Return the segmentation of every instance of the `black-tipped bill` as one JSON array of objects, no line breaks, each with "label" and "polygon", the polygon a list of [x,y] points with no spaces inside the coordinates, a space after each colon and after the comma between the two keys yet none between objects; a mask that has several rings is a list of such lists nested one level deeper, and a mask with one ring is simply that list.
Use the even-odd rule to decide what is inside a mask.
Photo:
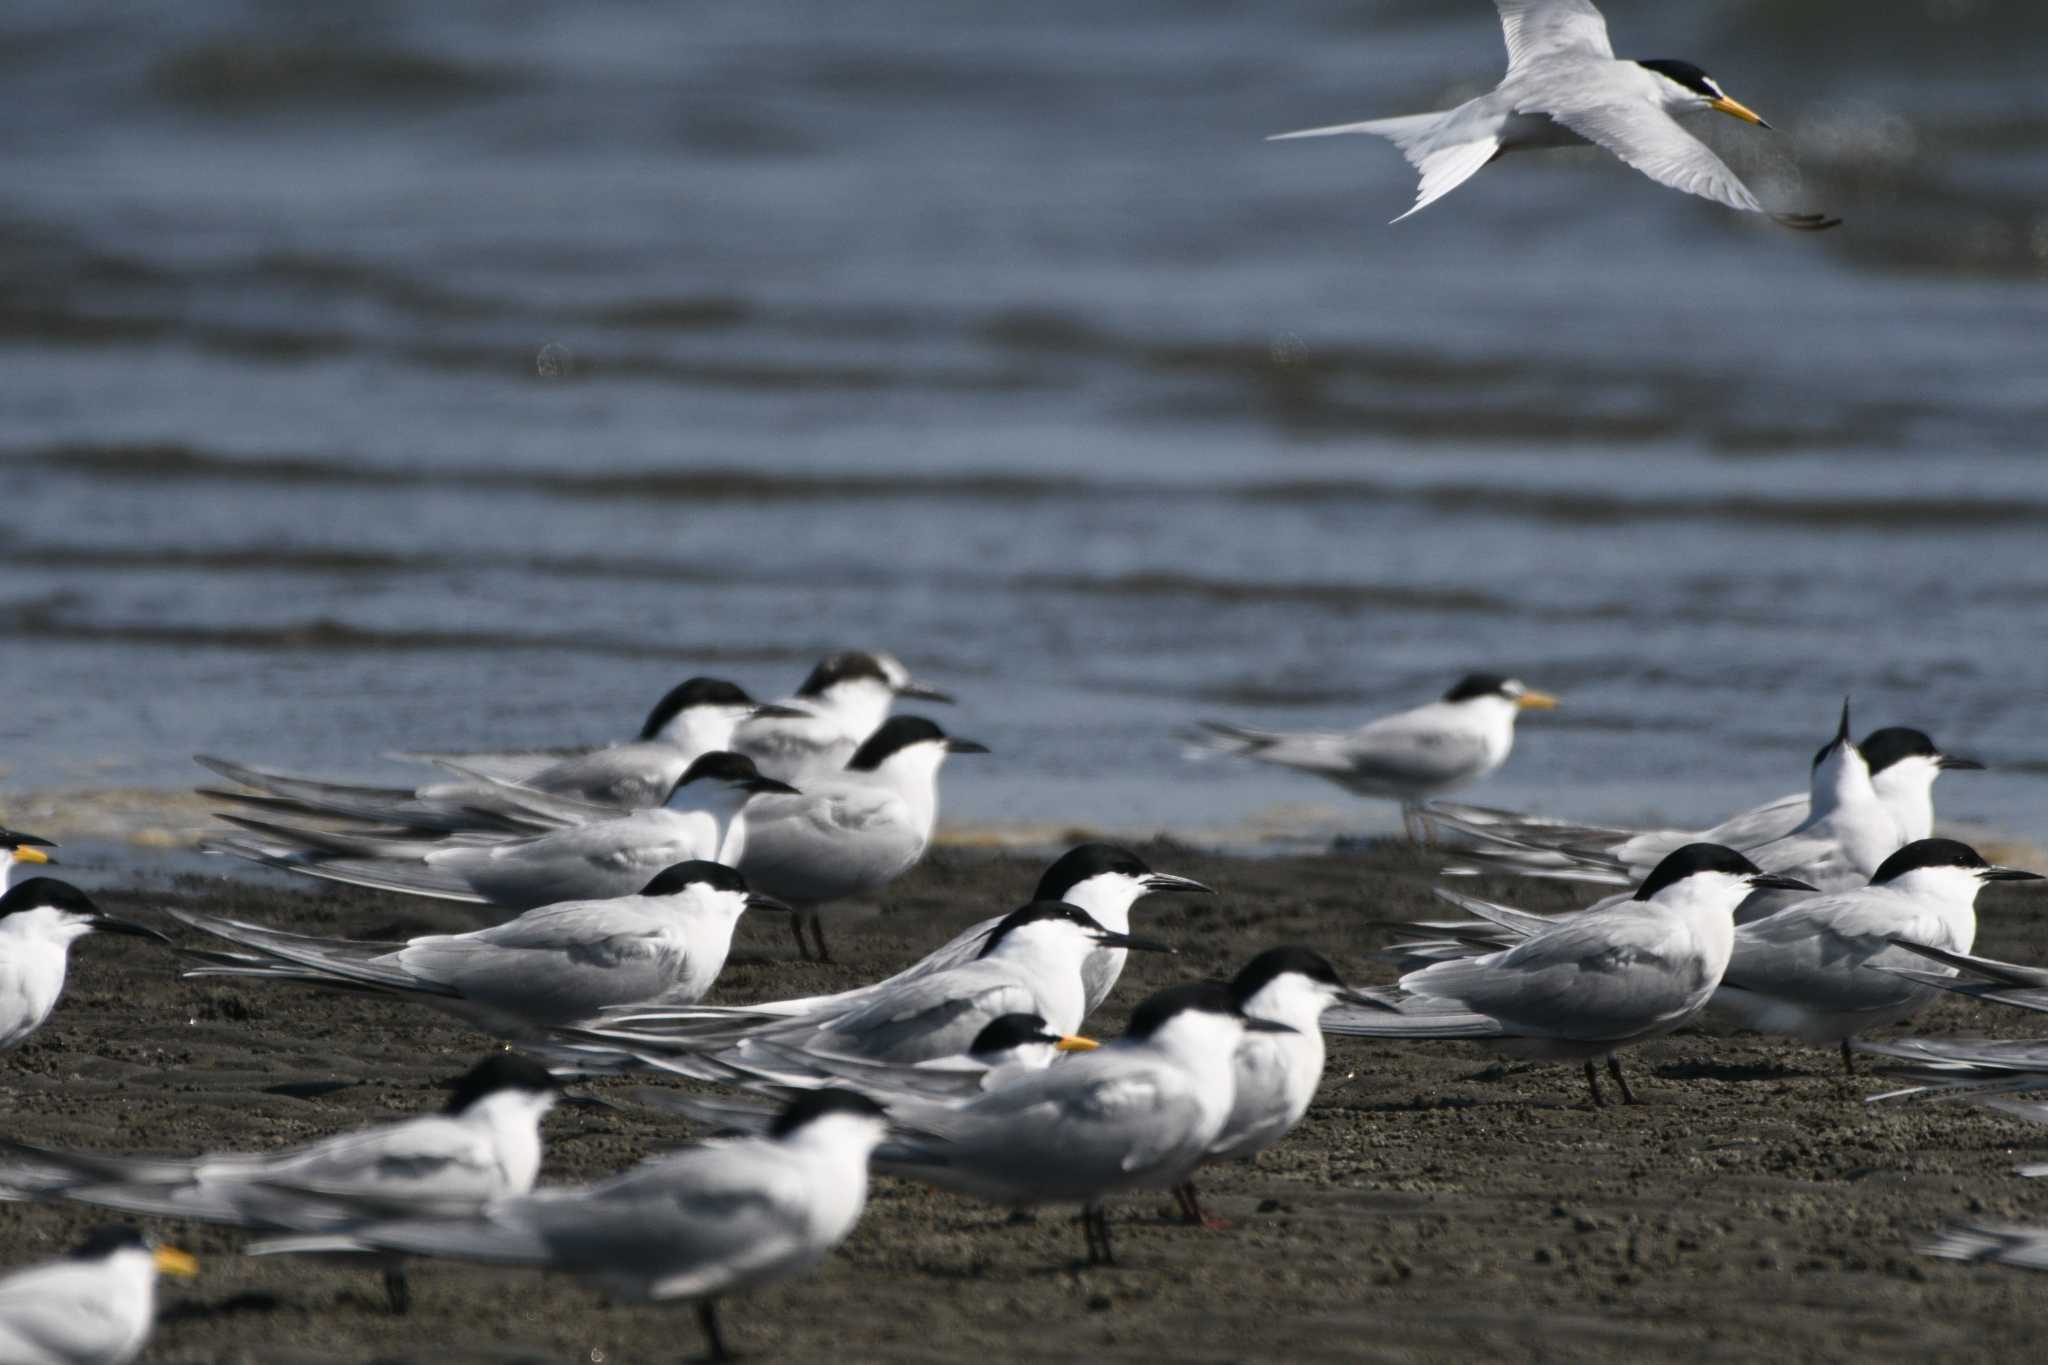
[{"label": "black-tipped bill", "polygon": [[760,776],[744,781],[741,785],[742,789],[754,795],[771,794],[801,795],[800,789],[786,782],[766,776]]},{"label": "black-tipped bill", "polygon": [[987,746],[975,740],[953,737],[948,737],[945,742],[948,752],[955,754],[986,754],[992,752]]},{"label": "black-tipped bill", "polygon": [[1273,1020],[1245,1015],[1242,1021],[1246,1032],[1283,1033],[1298,1033],[1299,1031],[1290,1025]]},{"label": "black-tipped bill", "polygon": [[1096,943],[1099,947],[1177,954],[1178,949],[1161,941],[1139,937],[1102,928],[1093,935]]},{"label": "black-tipped bill", "polygon": [[1943,755],[1937,758],[1937,767],[1944,771],[1958,770],[1971,771],[1982,771],[1987,766],[1979,760]]},{"label": "black-tipped bill", "polygon": [[1983,881],[2020,881],[2048,879],[2041,874],[2016,868],[1993,865],[1978,871],[1978,878]]},{"label": "black-tipped bill", "polygon": [[1337,1003],[1358,1008],[1382,1009],[1386,1007],[1384,1002],[1364,993],[1348,988],[1339,991],[1336,997]]},{"label": "black-tipped bill", "polygon": [[751,719],[791,719],[808,717],[811,713],[798,708],[769,703],[755,704],[750,714]]},{"label": "black-tipped bill", "polygon": [[1151,872],[1144,875],[1143,888],[1148,894],[1169,893],[1216,894],[1213,889],[1193,879],[1170,874]]},{"label": "black-tipped bill", "polygon": [[137,922],[110,915],[94,915],[89,921],[90,929],[94,932],[135,936],[151,939],[168,945],[171,941],[169,937],[155,929]]},{"label": "black-tipped bill", "polygon": [[1818,893],[1818,888],[1804,881],[1785,875],[1764,873],[1750,877],[1747,883],[1754,888]]},{"label": "black-tipped bill", "polygon": [[778,898],[761,893],[750,893],[746,900],[746,909],[788,913],[793,912],[794,908],[788,903]]},{"label": "black-tipped bill", "polygon": [[910,681],[895,689],[897,696],[946,704],[956,704],[956,699],[951,695],[941,690],[916,681]]}]

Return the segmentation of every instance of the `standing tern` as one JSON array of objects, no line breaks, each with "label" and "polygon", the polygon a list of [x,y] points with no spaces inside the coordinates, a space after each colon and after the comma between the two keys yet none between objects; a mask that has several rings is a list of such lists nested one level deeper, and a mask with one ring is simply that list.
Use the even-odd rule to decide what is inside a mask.
[{"label": "standing tern", "polygon": [[0,1360],[10,1365],[126,1365],[140,1355],[155,1325],[157,1280],[160,1272],[187,1278],[198,1273],[198,1263],[187,1253],[152,1242],[132,1225],[113,1225],[97,1228],[67,1256],[0,1276]]},{"label": "standing tern", "polygon": [[2040,880],[2040,874],[1988,864],[1973,848],[1952,839],[1919,840],[1891,854],[1864,888],[1807,898],[1738,928],[1728,966],[1708,1012],[1709,1023],[1820,1043],[1839,1043],[1845,1071],[1854,1072],[1851,1040],[1863,1031],[1909,1019],[1937,997],[1935,988],[1887,968],[1917,969],[1923,960],[1899,945],[1908,944],[1967,954],[1976,934],[1975,898],[1986,881]]},{"label": "standing tern", "polygon": [[543,1268],[575,1274],[616,1298],[642,1301],[693,1300],[714,1361],[731,1360],[715,1314],[719,1297],[797,1276],[815,1267],[849,1235],[866,1206],[869,1158],[888,1131],[881,1106],[854,1091],[808,1091],[789,1102],[766,1134],[717,1139],[651,1159],[620,1175],[593,1185],[548,1189],[496,1198],[468,1217],[413,1217],[367,1222],[336,1234],[280,1238],[250,1247],[253,1254],[374,1250]]},{"label": "standing tern", "polygon": [[[1238,1042],[1233,1059],[1235,1091],[1229,1118],[1204,1153],[1207,1161],[1248,1160],[1278,1143],[1302,1120],[1321,1080],[1326,1053],[1320,1022],[1324,1012],[1338,1005],[1374,1005],[1373,1001],[1346,986],[1330,962],[1314,949],[1283,945],[1258,954],[1230,981],[1231,998],[1248,1017],[1285,1024],[1289,1032],[1249,1031]],[[1190,1222],[1208,1224],[1191,1178],[1176,1187],[1175,1194]]]},{"label": "standing tern", "polygon": [[[271,1153],[215,1153],[190,1159],[136,1158],[60,1151],[0,1141],[0,1186],[17,1197],[58,1198],[129,1212],[271,1231],[318,1231],[371,1218],[409,1215],[462,1216],[501,1196],[523,1194],[532,1188],[542,1161],[541,1121],[564,1095],[561,1084],[542,1066],[515,1053],[491,1053],[456,1081],[443,1113],[387,1123]],[[385,1266],[385,1284],[392,1311],[405,1313],[411,1299],[401,1264]]]},{"label": "standing tern", "polygon": [[762,770],[802,786],[808,778],[841,770],[857,749],[887,720],[893,703],[900,697],[951,704],[953,697],[913,679],[905,666],[891,655],[882,652],[846,651],[824,657],[793,696],[778,704],[777,711],[743,723],[734,739],[733,748],[754,758]]},{"label": "standing tern", "polygon": [[914,715],[889,718],[855,750],[840,772],[806,777],[801,791],[763,797],[746,811],[747,844],[736,863],[754,886],[797,907],[791,921],[801,956],[812,956],[802,931],[809,924],[819,960],[829,960],[818,909],[829,902],[872,894],[904,874],[923,857],[936,822],[938,771],[949,754],[989,752],[977,741],[948,736],[935,722]]},{"label": "standing tern", "polygon": [[1418,802],[1480,780],[1502,766],[1512,749],[1516,716],[1523,710],[1555,708],[1559,701],[1512,678],[1477,672],[1464,677],[1438,701],[1376,720],[1350,732],[1272,732],[1205,720],[1192,739],[1204,749],[1238,756],[1319,776],[1361,796],[1400,801],[1405,825],[1412,839],[1418,830]]},{"label": "standing tern", "polygon": [[627,813],[529,836],[455,835],[425,838],[312,829],[237,816],[222,817],[248,833],[209,840],[202,847],[321,878],[413,894],[525,910],[566,901],[633,895],[664,868],[695,859],[738,862],[755,811],[762,799],[794,800],[795,788],[758,773],[751,760],[730,752],[698,757],[678,783],[664,807]]},{"label": "standing tern", "polygon": [[170,911],[180,921],[236,944],[243,952],[197,954],[207,965],[185,973],[189,977],[240,977],[299,982],[419,1001],[458,1016],[501,1038],[527,1039],[623,1005],[695,1004],[710,990],[726,960],[736,923],[747,909],[788,909],[778,901],[750,893],[742,874],[722,864],[699,860],[679,864],[660,873],[635,895],[557,904],[526,912],[508,922],[468,933],[424,935],[398,944],[309,937],[191,911]]},{"label": "standing tern", "polygon": [[711,1053],[746,1040],[764,1040],[789,1049],[905,1065],[960,1054],[988,1024],[1009,1013],[1035,1013],[1063,1037],[1078,1032],[1085,1003],[1081,966],[1092,950],[1107,946],[1171,953],[1169,945],[1108,930],[1082,909],[1063,902],[1038,901],[1006,915],[974,959],[919,975],[899,978],[844,996],[830,1005],[789,1018],[762,1017],[747,1009],[685,1011],[670,1030],[660,1012],[615,1011],[605,1027],[573,1031],[574,1040]]},{"label": "standing tern", "polygon": [[1104,1199],[1123,1191],[1172,1189],[1187,1181],[1229,1121],[1235,1092],[1235,1049],[1247,1032],[1293,1032],[1285,1023],[1247,1017],[1227,986],[1212,981],[1169,987],[1141,1003],[1121,1038],[958,1105],[892,1103],[891,1113],[910,1128],[875,1154],[878,1169],[1005,1206],[1080,1203],[1090,1264],[1114,1261]]},{"label": "standing tern", "polygon": [[1604,1104],[1593,1061],[1603,1058],[1626,1103],[1636,1103],[1615,1054],[1619,1048],[1672,1032],[1692,1021],[1706,1007],[1729,963],[1735,937],[1734,910],[1754,888],[1813,889],[1791,878],[1763,872],[1745,856],[1722,846],[1696,843],[1666,857],[1626,902],[1592,908],[1541,929],[1511,947],[1470,958],[1439,962],[1402,976],[1399,983],[1406,996],[1373,1010],[1350,1009],[1324,1016],[1324,1031],[1351,1036],[1470,1040],[1520,1058],[1581,1061],[1594,1105]]},{"label": "standing tern", "polygon": [[55,879],[37,876],[17,883],[0,896],[0,1052],[19,1046],[47,1020],[65,987],[71,943],[89,933],[130,934],[168,944],[165,935],[140,923],[104,914],[79,888]]},{"label": "standing tern", "polygon": [[48,865],[54,860],[43,850],[55,846],[52,841],[0,826],[0,893],[4,893],[9,887],[14,868],[19,865]]},{"label": "standing tern", "polygon": [[[1443,196],[1499,157],[1511,152],[1596,144],[1662,185],[1711,199],[1737,210],[1766,213],[1754,194],[1715,154],[1682,127],[1677,119],[1715,111],[1769,129],[1761,117],[1727,95],[1712,77],[1690,62],[1668,59],[1625,60],[1615,58],[1603,16],[1589,0],[1496,0],[1508,49],[1508,71],[1496,88],[1449,110],[1301,130],[1268,139],[1281,140],[1348,134],[1372,134],[1391,140],[1420,175],[1415,204],[1393,221],[1400,222]],[[1835,227],[1841,220],[1816,213],[1768,213],[1774,222],[1803,232]]]}]

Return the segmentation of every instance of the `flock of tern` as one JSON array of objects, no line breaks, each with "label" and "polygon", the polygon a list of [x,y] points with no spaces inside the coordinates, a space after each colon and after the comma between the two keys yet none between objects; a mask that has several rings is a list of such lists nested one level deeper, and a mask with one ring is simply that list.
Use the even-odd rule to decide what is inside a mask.
[{"label": "flock of tern", "polygon": [[[812,1269],[857,1225],[873,1172],[918,1181],[1005,1208],[1078,1207],[1088,1262],[1115,1258],[1108,1200],[1136,1190],[1172,1191],[1191,1224],[1207,1224],[1196,1182],[1205,1163],[1249,1158],[1283,1140],[1309,1109],[1324,1067],[1325,1036],[1468,1042],[1518,1057],[1580,1064],[1593,1105],[1605,1104],[1599,1070],[1633,1104],[1621,1052],[1679,1029],[1769,1034],[1869,1054],[1908,1084],[1883,1098],[1965,1096],[2040,1119],[2048,1107],[2014,1097],[2048,1085],[2048,1047],[2022,1040],[1864,1039],[1909,1020],[1944,992],[2021,1009],[2048,1010],[2048,969],[1973,956],[1976,895],[1987,882],[2039,879],[1934,833],[1932,786],[1942,771],[1977,766],[1903,726],[1852,739],[1848,704],[1797,791],[1698,831],[1617,829],[1442,800],[1508,760],[1518,715],[1558,704],[1515,678],[1472,673],[1434,702],[1340,733],[1285,733],[1211,720],[1188,732],[1195,751],[1289,768],[1400,806],[1411,836],[1444,850],[1442,898],[1463,912],[1385,950],[1399,981],[1362,989],[1313,947],[1274,944],[1225,981],[1184,981],[1138,1002],[1122,1035],[1099,1043],[1082,1032],[1134,953],[1173,950],[1131,928],[1142,897],[1211,891],[1108,844],[1083,844],[1052,863],[1029,904],[970,927],[887,979],[831,995],[736,1003],[711,1001],[742,915],[786,915],[799,953],[825,959],[834,908],[882,892],[930,847],[946,759],[987,750],[896,704],[951,701],[882,652],[828,656],[789,697],[763,704],[726,679],[690,678],[661,698],[632,741],[584,751],[409,754],[438,771],[403,788],[321,781],[203,756],[235,808],[209,850],[307,876],[483,906],[484,927],[390,943],[321,938],[196,912],[174,913],[207,947],[99,911],[84,892],[45,875],[6,884],[21,865],[48,864],[47,840],[0,829],[0,1049],[18,1047],[53,1016],[73,942],[94,932],[143,935],[182,955],[188,974],[344,990],[431,1007],[502,1043],[458,1081],[446,1110],[285,1149],[173,1159],[0,1143],[0,1194],[254,1232],[252,1254],[348,1256],[380,1274],[394,1312],[410,1302],[409,1262],[445,1257],[566,1271],[619,1298],[692,1302],[714,1358],[728,1353],[715,1306],[728,1295]],[[1499,86],[1452,109],[1281,135],[1373,134],[1393,141],[1421,176],[1412,215],[1507,152],[1592,142],[1664,185],[1758,213],[1758,198],[1677,120],[1710,111],[1769,127],[1690,62],[1616,59],[1601,15],[1587,0],[1497,0],[1510,59]],[[149,1337],[158,1273],[192,1274],[192,1259],[122,1224],[103,1227],[68,1257],[0,1277],[0,1359],[18,1365],[102,1365],[133,1360]],[[584,1187],[540,1187],[543,1120],[581,1078],[658,1079],[631,1100],[714,1125],[718,1134]],[[1574,913],[1541,915],[1464,893],[1454,879],[1480,874],[1586,883],[1605,897]],[[1984,1226],[1954,1230],[1929,1251],[2048,1268],[2048,1230]],[[1824,214],[1775,214],[1805,231],[1835,225]]]},{"label": "flock of tern", "polygon": [[[909,1179],[1012,1210],[1078,1205],[1087,1261],[1114,1260],[1109,1199],[1140,1190],[1171,1192],[1191,1225],[1211,1225],[1196,1184],[1205,1163],[1247,1159],[1283,1140],[1308,1112],[1324,1070],[1325,1037],[1464,1041],[1520,1058],[1580,1064],[1592,1102],[1637,1101],[1620,1061],[1627,1047],[1680,1030],[1744,1031],[1865,1050],[1910,1084],[1882,1098],[1964,1095],[2038,1118],[2048,1110],[2013,1097],[2048,1083],[2048,1048],[2015,1040],[1860,1039],[1911,1018],[1944,992],[2048,1010],[2048,970],[1973,956],[1976,895],[1987,882],[2039,879],[1933,833],[1932,785],[1943,771],[1980,767],[1899,726],[1853,740],[1848,703],[1810,765],[1808,790],[1740,812],[1708,831],[1624,830],[1440,800],[1507,760],[1518,714],[1559,704],[1515,679],[1473,673],[1436,701],[1344,733],[1289,734],[1210,722],[1189,731],[1203,753],[1283,765],[1401,805],[1411,830],[1442,855],[1441,898],[1462,912],[1382,950],[1398,982],[1362,988],[1313,947],[1274,944],[1224,981],[1185,981],[1140,1001],[1121,1036],[1101,1042],[1083,1032],[1135,953],[1174,950],[1132,928],[1144,897],[1214,893],[1108,843],[1080,844],[1049,865],[1028,904],[968,927],[890,977],[829,995],[721,1004],[711,998],[743,915],[820,919],[914,866],[932,839],[943,759],[975,745],[891,708],[900,696],[940,700],[886,654],[855,652],[828,657],[794,698],[763,706],[726,680],[692,678],[667,695],[632,742],[567,754],[429,754],[443,776],[408,788],[343,785],[203,757],[237,807],[211,851],[306,875],[495,907],[494,924],[391,943],[317,937],[184,909],[169,912],[199,943],[101,913],[81,890],[44,875],[17,882],[0,899],[0,1046],[18,1046],[52,1015],[73,941],[94,931],[144,935],[180,954],[186,975],[343,990],[438,1009],[520,1052],[492,1051],[457,1083],[446,1110],[278,1151],[167,1157],[55,1150],[0,1138],[0,1196],[227,1225],[256,1233],[250,1254],[346,1256],[381,1274],[391,1309],[406,1311],[411,1260],[441,1257],[569,1271],[617,1298],[692,1301],[714,1358],[727,1351],[715,1304],[728,1294],[804,1272],[858,1222],[872,1172]],[[111,1227],[66,1260],[0,1280],[0,1345],[21,1340],[7,1361],[124,1362],[141,1349],[158,1271],[189,1272],[190,1258]],[[557,1103],[611,1104],[572,1085],[637,1075],[630,1103],[707,1124],[720,1134],[585,1187],[541,1187],[542,1121]],[[1466,893],[1458,879],[1476,874],[1583,882],[1601,899],[1576,912],[1542,915]],[[2047,1242],[2021,1228],[1965,1228],[1930,1249],[2028,1264]],[[69,1335],[51,1306],[58,1289],[108,1300]],[[12,863],[49,863],[46,840],[2,833]]]}]

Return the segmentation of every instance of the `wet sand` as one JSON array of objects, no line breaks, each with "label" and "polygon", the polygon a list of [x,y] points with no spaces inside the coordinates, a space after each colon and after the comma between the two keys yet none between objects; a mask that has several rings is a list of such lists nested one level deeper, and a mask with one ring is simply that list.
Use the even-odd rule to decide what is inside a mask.
[{"label": "wet sand", "polygon": [[[1195,1231],[1164,1219],[1164,1196],[1115,1200],[1116,1268],[1084,1269],[1079,1232],[1061,1212],[1015,1227],[1001,1211],[883,1180],[847,1246],[809,1278],[727,1303],[724,1324],[733,1349],[754,1361],[1747,1360],[2018,1358],[2048,1332],[2048,1281],[2016,1270],[1955,1266],[1914,1255],[1912,1240],[1961,1215],[2048,1219],[2048,1182],[2020,1181],[2010,1167],[2048,1149],[2048,1132],[1964,1106],[1866,1107],[1881,1081],[1843,1078],[1835,1056],[1815,1049],[1683,1036],[1637,1050],[1627,1064],[1642,1105],[1593,1110],[1574,1068],[1494,1065],[1470,1046],[1335,1041],[1320,1101],[1290,1140],[1254,1163],[1207,1172],[1204,1197],[1229,1230]],[[133,1152],[269,1147],[439,1106],[437,1083],[464,1068],[489,1042],[432,1012],[305,990],[183,982],[147,943],[109,939],[79,945],[71,988],[46,1030],[0,1063],[7,1134],[34,1142]],[[162,1324],[147,1359],[170,1362],[644,1362],[701,1357],[692,1315],[674,1306],[611,1305],[570,1279],[449,1264],[419,1266],[410,1316],[388,1316],[375,1275],[341,1266],[239,1257],[234,1231],[166,1222],[161,1230],[202,1257],[203,1277],[165,1286]],[[1157,898],[1140,907],[1139,928],[1181,945],[1178,959],[1140,955],[1091,1033],[1110,1034],[1147,989],[1186,976],[1231,970],[1260,948],[1289,940],[1318,945],[1361,982],[1390,979],[1366,954],[1392,939],[1389,921],[1438,912],[1413,854],[1383,850],[1301,859],[1235,860],[1152,846],[1147,860],[1221,889],[1214,899]],[[796,963],[776,921],[747,924],[715,998],[728,1002],[835,989],[884,974],[967,922],[1024,900],[1040,870],[1036,860],[950,849],[904,880],[881,913],[836,924],[837,966]],[[116,913],[179,902],[299,930],[380,938],[474,925],[464,907],[224,879],[187,879],[165,894],[99,896]],[[548,1120],[547,1182],[591,1179],[686,1138],[683,1128],[648,1112],[566,1111]],[[101,1215],[59,1206],[0,1205],[0,1261],[12,1266],[56,1252]],[[2048,961],[2048,921],[2022,889],[1984,896],[1982,951]],[[2044,1031],[2019,1012],[1945,1001],[1922,1018],[1922,1032],[2011,1036]],[[1556,890],[1522,890],[1517,902],[1542,910],[1571,903]]]}]

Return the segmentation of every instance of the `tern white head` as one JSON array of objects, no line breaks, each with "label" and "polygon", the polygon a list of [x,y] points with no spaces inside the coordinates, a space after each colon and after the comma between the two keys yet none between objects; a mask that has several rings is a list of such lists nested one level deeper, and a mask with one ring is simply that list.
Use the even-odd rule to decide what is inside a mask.
[{"label": "tern white head", "polygon": [[1858,746],[1868,764],[1874,793],[1898,824],[1901,841],[1908,843],[1931,836],[1933,821],[1932,786],[1943,771],[1983,770],[1981,761],[1944,754],[1925,732],[1907,727],[1887,727],[1869,733]]},{"label": "tern white head", "polygon": [[800,783],[815,772],[840,770],[856,747],[885,722],[899,697],[950,704],[951,696],[915,680],[900,660],[881,652],[843,651],[822,658],[787,704],[793,715],[781,718],[761,718],[744,723],[736,737],[735,747],[755,758],[767,771]]},{"label": "tern white head", "polygon": [[[1716,155],[1679,125],[1678,119],[1715,111],[1766,129],[1764,119],[1726,94],[1715,79],[1690,62],[1668,58],[1616,59],[1603,17],[1590,0],[1497,0],[1508,52],[1508,71],[1496,88],[1449,110],[1281,133],[1275,140],[1359,133],[1391,140],[1420,174],[1416,202],[1397,222],[1442,197],[1504,153],[1595,143],[1661,184],[1745,211],[1765,212],[1755,196]],[[1811,231],[1835,226],[1841,220],[1814,213],[1772,213],[1773,220],[1793,229]]]},{"label": "tern white head", "polygon": [[198,1263],[187,1253],[155,1242],[130,1224],[98,1227],[64,1257],[0,1276],[0,1360],[26,1365],[126,1365],[140,1355],[155,1323],[157,1282],[160,1274],[187,1277],[198,1274]]},{"label": "tern white head", "polygon": [[[1128,849],[1104,843],[1086,843],[1070,850],[1045,870],[1033,895],[1036,901],[1062,901],[1085,909],[1106,928],[1119,933],[1129,931],[1131,911],[1138,900],[1152,894],[1214,894],[1212,889],[1193,879],[1154,871]],[[1126,948],[1106,945],[1091,953],[1081,968],[1085,999],[1084,1018],[1098,1008],[1112,991],[1126,962]]]},{"label": "tern white head", "polygon": [[168,943],[164,934],[131,920],[104,914],[79,888],[55,879],[37,876],[18,883],[0,897],[0,1051],[19,1046],[47,1020],[61,994],[66,979],[70,946],[79,938],[94,933],[131,935]]},{"label": "tern white head", "polygon": [[55,846],[50,840],[0,826],[0,893],[4,893],[10,884],[14,869],[21,865],[48,865],[55,860],[44,850]]},{"label": "tern white head", "polygon": [[666,692],[648,714],[636,739],[641,742],[662,741],[700,754],[730,748],[736,726],[749,719],[793,716],[801,713],[783,705],[758,703],[742,688],[728,680],[700,676],[687,679]]}]

